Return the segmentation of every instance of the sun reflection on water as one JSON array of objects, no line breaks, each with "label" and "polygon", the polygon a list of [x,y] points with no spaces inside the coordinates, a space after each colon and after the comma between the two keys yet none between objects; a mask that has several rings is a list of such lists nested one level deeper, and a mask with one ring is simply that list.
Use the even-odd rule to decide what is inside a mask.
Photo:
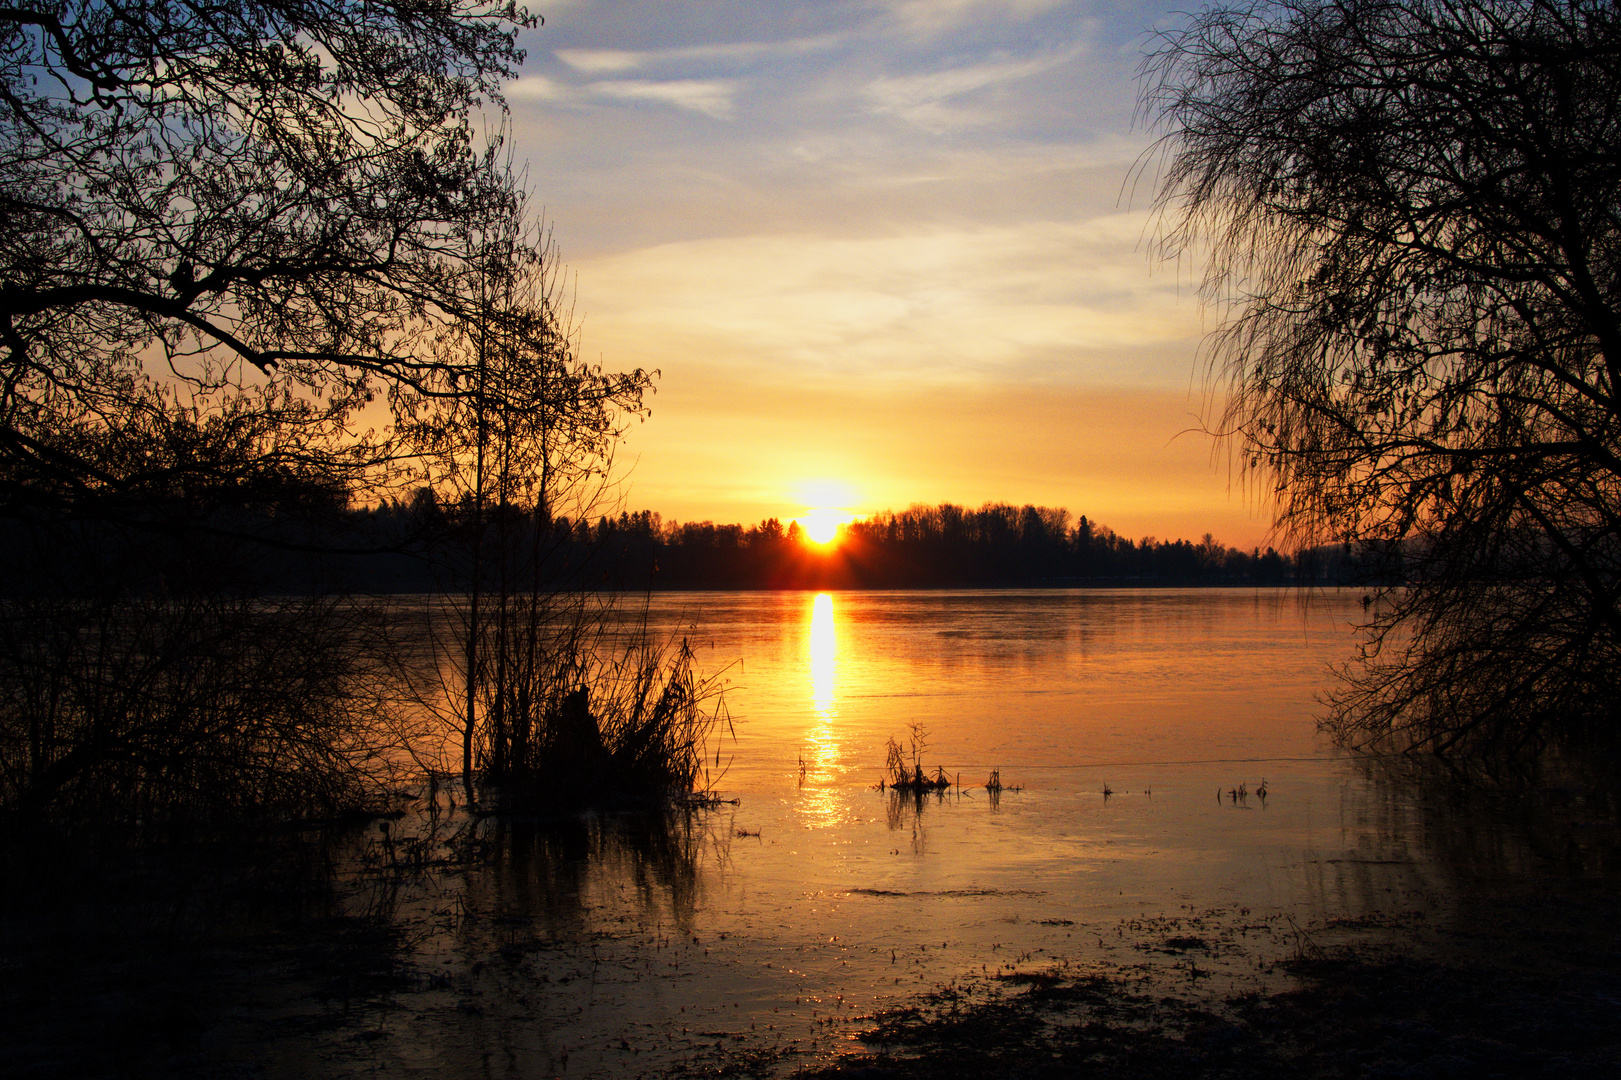
[{"label": "sun reflection on water", "polygon": [[809,638],[809,666],[813,703],[818,719],[825,724],[837,716],[835,702],[838,643],[831,594],[819,592],[814,600]]},{"label": "sun reflection on water", "polygon": [[826,786],[834,778],[841,752],[836,725],[838,714],[836,690],[838,658],[838,641],[832,597],[827,593],[818,593],[813,600],[808,639],[808,667],[811,703],[815,719],[807,734],[802,811],[808,815],[810,824],[824,826],[835,824],[840,815],[838,802],[832,789]]}]

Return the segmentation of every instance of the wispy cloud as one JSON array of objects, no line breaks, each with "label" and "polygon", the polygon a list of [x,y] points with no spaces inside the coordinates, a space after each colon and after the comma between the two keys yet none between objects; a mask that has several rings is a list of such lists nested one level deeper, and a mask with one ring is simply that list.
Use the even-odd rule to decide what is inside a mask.
[{"label": "wispy cloud", "polygon": [[521,77],[506,87],[506,95],[511,100],[562,103],[579,103],[593,98],[658,103],[720,119],[730,119],[735,113],[736,82],[732,80],[602,80],[575,86],[539,75]]},{"label": "wispy cloud", "polygon": [[1039,75],[1074,59],[1079,50],[1045,57],[1002,60],[913,75],[880,78],[869,83],[862,90],[873,112],[890,114],[923,128],[938,130],[986,122],[994,117],[990,112],[952,104],[953,100],[980,91]]},{"label": "wispy cloud", "polygon": [[508,99],[518,101],[558,101],[565,100],[573,94],[572,88],[541,75],[527,75],[505,85],[503,89],[505,95]]},{"label": "wispy cloud", "polygon": [[666,104],[719,119],[730,119],[735,113],[734,99],[736,84],[729,80],[687,80],[662,81],[642,80],[600,81],[588,84],[582,89],[590,95],[629,101],[648,101]]},{"label": "wispy cloud", "polygon": [[890,7],[897,20],[910,30],[928,35],[944,34],[971,22],[997,18],[1013,21],[1023,21],[1046,13],[1062,6],[1067,0],[892,0]]},{"label": "wispy cloud", "polygon": [[[720,365],[733,363],[757,370],[842,372],[848,377],[945,381],[1028,375],[1066,356],[1074,379],[1113,382],[1127,374],[1112,366],[1141,363],[1141,350],[1184,350],[1199,338],[1197,306],[1178,294],[1175,280],[1154,280],[1142,272],[1146,257],[1132,248],[1145,220],[1142,214],[1117,214],[1083,223],[1030,223],[1008,227],[915,231],[906,234],[845,239],[807,235],[759,235],[666,244],[580,264],[582,301],[590,310],[594,341],[610,323],[611,349],[629,358]],[[1184,379],[1187,371],[1180,360],[1160,378]],[[1130,377],[1150,382],[1150,372],[1132,370]]]},{"label": "wispy cloud", "polygon": [[593,75],[633,70],[646,62],[651,53],[610,49],[564,49],[555,51],[554,56],[574,70]]},{"label": "wispy cloud", "polygon": [[590,75],[614,73],[673,64],[704,64],[713,63],[746,64],[769,58],[809,53],[836,47],[843,39],[837,35],[823,35],[776,42],[747,42],[706,44],[654,50],[588,49],[561,49],[554,52],[555,57],[574,70]]}]

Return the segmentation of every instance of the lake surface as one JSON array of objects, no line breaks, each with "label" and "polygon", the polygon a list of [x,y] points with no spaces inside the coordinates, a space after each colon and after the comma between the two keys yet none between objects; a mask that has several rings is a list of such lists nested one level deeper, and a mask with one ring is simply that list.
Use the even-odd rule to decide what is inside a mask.
[{"label": "lake surface", "polygon": [[[427,980],[349,1025],[370,1033],[361,1047],[336,1037],[291,1072],[367,1061],[395,1072],[452,1075],[661,1075],[754,1053],[785,1071],[844,1050],[863,1017],[945,983],[1058,964],[1187,981],[1215,994],[1280,980],[1269,961],[1300,946],[1295,927],[1389,923],[1389,912],[1435,910],[1441,889],[1412,806],[1320,739],[1313,718],[1331,666],[1350,657],[1361,593],[1199,589],[1041,591],[661,594],[623,613],[673,637],[687,637],[711,671],[723,670],[732,728],[712,749],[717,792],[737,804],[702,813],[690,830],[604,816],[563,824],[490,820],[480,824],[478,864],[391,886],[384,908],[411,942],[401,960]],[[878,789],[891,737],[959,782],[949,794],[917,796]],[[1179,935],[1207,941],[1195,957],[1156,945]],[[983,787],[993,769],[1010,789],[995,797]]]},{"label": "lake surface", "polygon": [[[1331,667],[1351,657],[1361,593],[1199,589],[1046,591],[663,594],[622,606],[620,618],[694,645],[701,663],[724,677],[731,724],[709,759],[724,806],[664,820],[594,814],[559,822],[442,815],[371,826],[350,848],[339,903],[292,939],[234,967],[208,1038],[207,1061],[251,1063],[269,1076],[656,1076],[748,1068],[779,1076],[850,1050],[867,1017],[945,985],[995,986],[1008,973],[1064,967],[1213,999],[1287,984],[1277,961],[1336,941],[1393,941],[1436,922],[1470,920],[1471,878],[1557,864],[1576,875],[1614,870],[1580,836],[1551,852],[1326,745],[1314,721]],[[957,781],[948,793],[921,796],[878,789],[890,738]],[[983,786],[993,769],[1009,788],[996,797]]]}]

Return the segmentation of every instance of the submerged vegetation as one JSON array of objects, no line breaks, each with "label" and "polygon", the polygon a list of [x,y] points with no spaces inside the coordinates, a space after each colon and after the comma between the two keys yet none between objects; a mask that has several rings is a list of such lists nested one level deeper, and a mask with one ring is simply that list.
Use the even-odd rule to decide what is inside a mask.
[{"label": "submerged vegetation", "polygon": [[395,738],[370,652],[377,637],[376,613],[346,600],[318,596],[267,603],[238,596],[190,595],[163,597],[125,595],[73,602],[56,599],[7,600],[0,626],[0,807],[98,820],[156,820],[237,813],[320,816],[379,806],[398,769],[387,753]]},{"label": "submerged vegetation", "polygon": [[505,806],[656,805],[708,790],[723,770],[718,748],[713,759],[708,757],[711,736],[728,724],[716,680],[699,675],[687,640],[667,649],[640,636],[619,646],[601,642],[552,656],[553,663],[528,673],[501,706],[490,713],[482,743],[481,774]]},{"label": "submerged vegetation", "polygon": [[255,587],[253,546],[221,542],[178,548],[168,539],[99,525],[36,525],[9,531],[5,553],[16,577],[0,604],[0,809],[101,823],[249,815],[326,816],[379,806],[399,770],[400,720],[382,673],[384,626],[375,605],[320,593],[269,598]]}]

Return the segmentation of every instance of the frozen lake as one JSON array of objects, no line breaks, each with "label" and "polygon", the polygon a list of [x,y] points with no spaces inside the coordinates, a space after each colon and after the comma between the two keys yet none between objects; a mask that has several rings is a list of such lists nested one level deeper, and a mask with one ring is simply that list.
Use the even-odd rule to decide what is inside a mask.
[{"label": "frozen lake", "polygon": [[[1328,747],[1315,731],[1316,696],[1351,651],[1360,593],[1206,590],[663,593],[623,614],[693,644],[712,671],[724,668],[734,733],[720,741],[718,793],[735,804],[698,815],[691,829],[595,816],[571,822],[481,821],[478,864],[390,887],[386,910],[411,942],[405,962],[428,980],[357,1024],[374,1031],[362,1057],[395,1070],[454,1075],[662,1075],[756,1052],[782,1072],[841,1051],[866,1015],[944,983],[1058,964],[1170,979],[1185,971],[1207,993],[1277,985],[1268,961],[1295,947],[1294,926],[1389,924],[1391,912],[1433,912],[1444,895],[1414,802]],[[890,737],[961,782],[948,793],[921,797],[878,789]],[[1196,954],[1156,946],[1190,936],[1207,942]],[[338,1039],[321,1052],[345,1061],[361,1051]],[[983,786],[993,768],[1011,789],[994,798]]]}]

